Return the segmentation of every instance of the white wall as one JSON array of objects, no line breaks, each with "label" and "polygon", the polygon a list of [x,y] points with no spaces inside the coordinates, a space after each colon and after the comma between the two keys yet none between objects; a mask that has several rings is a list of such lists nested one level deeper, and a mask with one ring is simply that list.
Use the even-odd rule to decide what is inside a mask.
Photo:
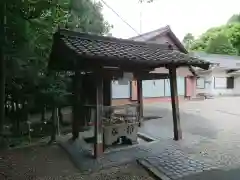
[{"label": "white wall", "polygon": [[239,95],[240,93],[240,78],[234,81],[234,89],[226,89],[228,88],[220,89],[215,89],[214,86],[214,77],[228,77],[228,74],[223,70],[215,69],[211,71],[213,72],[208,73],[204,73],[199,76],[201,77],[205,77],[205,81],[208,81],[209,83],[210,84],[205,83],[205,89],[202,89],[196,88],[196,93],[208,93],[215,96],[224,95],[232,95],[236,94],[238,90],[236,89],[239,89]]},{"label": "white wall", "polygon": [[204,89],[199,89],[201,88],[196,87],[196,94],[203,93],[210,93],[211,95],[212,91],[212,82],[213,84],[212,79],[213,81],[212,73],[209,73],[205,74],[199,76],[205,78],[205,82],[207,81],[211,82],[209,83],[211,84],[205,83],[205,87]]},{"label": "white wall", "polygon": [[240,77],[235,77],[234,80],[234,90],[233,91],[234,95],[240,95]]},{"label": "white wall", "polygon": [[[191,76],[193,75],[191,71],[190,71],[188,67],[180,67],[178,68],[177,69],[177,75],[180,76],[186,77],[187,76]],[[159,68],[157,68],[153,71],[151,72],[154,73],[167,73],[168,75],[169,71],[169,70],[163,67]]]}]

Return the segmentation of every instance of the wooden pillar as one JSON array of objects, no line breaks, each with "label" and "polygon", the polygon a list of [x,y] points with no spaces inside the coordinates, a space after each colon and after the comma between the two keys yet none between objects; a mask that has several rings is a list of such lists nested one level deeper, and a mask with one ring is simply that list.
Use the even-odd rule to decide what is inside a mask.
[{"label": "wooden pillar", "polygon": [[176,71],[176,67],[170,67],[169,70],[170,79],[171,97],[172,106],[173,124],[174,136],[174,140],[178,140],[182,139],[182,132],[180,124],[179,104],[177,88],[177,82]]},{"label": "wooden pillar", "polygon": [[103,107],[103,81],[102,77],[98,77],[99,75],[97,76],[95,81],[96,85],[96,118],[94,124],[94,135],[95,139],[94,146],[94,157],[96,158],[100,157],[103,153],[103,129],[102,125]]},{"label": "wooden pillar", "polygon": [[137,99],[137,81],[135,80],[131,81],[130,80],[130,84],[131,88],[130,86],[131,94],[131,99],[132,101],[136,101]]},{"label": "wooden pillar", "polygon": [[[96,103],[96,88],[95,77],[94,75],[88,75],[84,78],[85,80],[85,84],[83,85],[84,87],[85,104],[91,105],[95,105]],[[85,115],[84,120],[85,118],[85,123],[89,125],[93,125],[94,119],[91,118],[95,118],[92,116],[92,112],[95,112],[95,107],[88,106],[86,107],[85,108]]]},{"label": "wooden pillar", "polygon": [[142,125],[143,117],[143,100],[142,85],[142,80],[137,80],[137,99],[138,105],[137,112],[138,110],[137,114],[138,112],[139,122],[140,122],[139,125],[140,126]]},{"label": "wooden pillar", "polygon": [[107,106],[111,106],[112,98],[112,90],[111,83],[111,79],[104,79],[103,82],[103,104]]},{"label": "wooden pillar", "polygon": [[105,109],[104,112],[105,113],[104,116],[109,117],[111,114],[111,109],[110,107],[112,103],[112,87],[111,80],[110,78],[108,79],[104,79],[103,82],[103,105],[107,107],[109,107],[109,109]]},{"label": "wooden pillar", "polygon": [[50,143],[55,142],[56,141],[57,127],[57,108],[55,107],[53,107],[52,112],[52,130]]},{"label": "wooden pillar", "polygon": [[82,92],[82,76],[79,72],[75,72],[75,75],[73,77],[73,82],[72,80],[73,86],[72,109],[72,139],[75,140],[79,137],[79,131],[81,122],[81,118],[80,116],[82,113],[83,107],[81,106],[83,102],[81,98],[83,97]]}]

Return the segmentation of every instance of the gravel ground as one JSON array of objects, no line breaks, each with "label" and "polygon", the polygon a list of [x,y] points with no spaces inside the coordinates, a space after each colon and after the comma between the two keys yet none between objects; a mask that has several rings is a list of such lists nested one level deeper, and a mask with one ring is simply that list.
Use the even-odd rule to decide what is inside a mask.
[{"label": "gravel ground", "polygon": [[[7,175],[5,179],[14,180],[19,180],[36,179],[37,177],[50,176],[65,176],[79,172],[73,165],[69,159],[67,155],[60,147],[56,145],[50,146],[36,146],[16,149],[5,151],[0,152],[0,173]],[[1,174],[0,175],[0,180],[2,180]]]},{"label": "gravel ground", "polygon": [[[37,180],[35,179],[42,180],[154,180],[142,167],[135,162],[128,164],[101,170],[90,174],[82,174],[74,167],[72,163],[69,159],[67,155],[59,146],[54,145],[52,146],[37,146],[25,148],[16,149],[3,152],[0,152],[0,180]],[[3,174],[6,175],[4,178]]]},{"label": "gravel ground", "polygon": [[77,174],[69,176],[55,177],[50,177],[40,178],[37,180],[154,180],[154,178],[149,175],[143,168],[136,163],[135,162],[133,163],[124,165],[116,167],[113,167],[109,169],[105,169],[98,171],[100,172],[95,172],[91,174],[85,175]]},{"label": "gravel ground", "polygon": [[137,180],[154,180],[145,170],[136,163],[131,163],[133,164],[129,164],[118,167],[113,167],[110,169],[103,170],[99,172],[93,173],[95,174],[90,175],[90,177],[86,176],[85,179],[98,180]]}]

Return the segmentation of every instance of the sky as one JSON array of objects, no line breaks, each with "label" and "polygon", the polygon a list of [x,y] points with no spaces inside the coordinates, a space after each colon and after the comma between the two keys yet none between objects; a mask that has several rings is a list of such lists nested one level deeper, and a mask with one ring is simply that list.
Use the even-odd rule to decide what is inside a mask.
[{"label": "sky", "polygon": [[134,31],[129,27],[116,15],[104,4],[102,14],[103,12],[104,17],[109,23],[113,25],[111,32],[114,37],[123,38],[127,38],[131,37],[169,25],[177,37],[182,40],[185,34],[190,32],[196,37],[202,34],[203,32],[212,27],[221,25],[225,23],[232,15],[240,13],[240,0],[171,0],[155,0],[151,3],[147,3],[139,4],[137,0],[105,0],[106,3],[114,10],[138,32]]}]

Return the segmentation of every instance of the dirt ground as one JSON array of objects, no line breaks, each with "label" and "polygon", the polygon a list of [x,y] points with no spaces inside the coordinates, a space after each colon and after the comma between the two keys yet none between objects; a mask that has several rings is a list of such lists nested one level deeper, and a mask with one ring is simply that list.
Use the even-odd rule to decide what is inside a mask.
[{"label": "dirt ground", "polygon": [[143,169],[136,162],[118,167],[113,167],[109,169],[104,169],[98,172],[95,172],[88,175],[83,175],[77,170],[69,159],[66,153],[57,145],[50,146],[38,146],[18,149],[10,150],[4,152],[0,152],[0,180],[33,180],[37,179],[42,180],[50,179],[57,180],[86,180],[122,180],[153,180],[153,178]]}]

